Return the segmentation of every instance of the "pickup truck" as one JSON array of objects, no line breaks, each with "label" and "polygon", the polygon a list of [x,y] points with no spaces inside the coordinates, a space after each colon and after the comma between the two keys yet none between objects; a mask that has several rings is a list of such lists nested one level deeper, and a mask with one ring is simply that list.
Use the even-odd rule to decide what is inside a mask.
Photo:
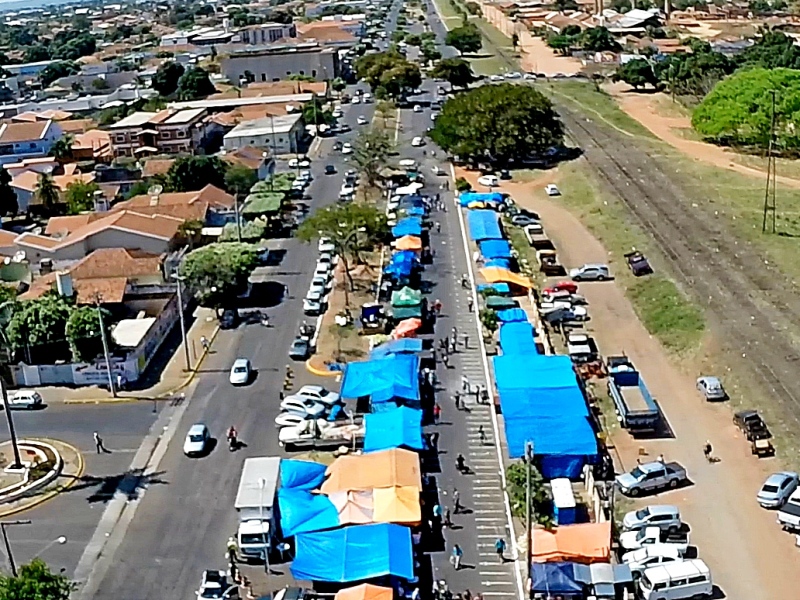
[{"label": "pickup truck", "polygon": [[584,332],[576,332],[567,333],[566,337],[567,351],[574,364],[583,364],[597,360],[599,356],[599,352],[595,341],[591,336]]},{"label": "pickup truck", "polygon": [[762,439],[769,439],[771,436],[770,430],[757,411],[753,410],[744,410],[734,414],[733,420],[734,424],[742,431],[748,441],[752,441]]},{"label": "pickup truck", "polygon": [[689,479],[686,470],[676,462],[663,463],[658,461],[638,465],[628,473],[618,475],[615,479],[615,483],[623,494],[636,497],[642,493],[656,492],[665,489],[673,489]]},{"label": "pickup truck", "polygon": [[648,260],[641,252],[635,250],[623,255],[633,275],[638,277],[645,275],[652,274],[653,270]]},{"label": "pickup truck", "polygon": [[662,544],[674,547],[682,557],[687,552],[689,545],[689,533],[685,531],[671,532],[662,531],[659,527],[648,527],[642,530],[625,532],[620,534],[619,539],[620,547],[626,552],[639,549],[651,545]]},{"label": "pickup truck", "polygon": [[546,275],[551,276],[556,276],[564,274],[564,267],[559,263],[556,251],[548,249],[536,250],[536,259],[541,271]]},{"label": "pickup truck", "polygon": [[620,424],[632,433],[652,432],[656,430],[660,422],[661,418],[659,407],[651,395],[642,377],[626,356],[608,356],[607,363],[609,376],[608,383],[608,391],[614,403]]},{"label": "pickup truck", "polygon": [[800,491],[795,491],[788,499],[784,505],[780,508],[777,514],[777,520],[784,530],[791,531],[800,531]]},{"label": "pickup truck", "polygon": [[366,428],[362,425],[350,424],[341,424],[329,422],[323,419],[307,421],[297,426],[284,427],[279,430],[279,445],[285,447],[287,451],[310,448],[317,449],[334,449],[340,446],[347,446],[351,447],[362,444]]}]

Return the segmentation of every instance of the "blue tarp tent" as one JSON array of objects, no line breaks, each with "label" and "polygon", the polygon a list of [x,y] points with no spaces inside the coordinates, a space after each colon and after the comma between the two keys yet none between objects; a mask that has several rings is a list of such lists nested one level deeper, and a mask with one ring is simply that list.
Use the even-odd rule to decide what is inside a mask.
[{"label": "blue tarp tent", "polygon": [[372,452],[394,448],[404,447],[409,449],[418,450],[423,449],[422,430],[422,411],[402,406],[394,409],[365,415],[365,427],[364,452]]},{"label": "blue tarp tent", "polygon": [[394,340],[390,340],[374,348],[370,354],[370,359],[376,359],[385,358],[392,355],[399,354],[408,354],[420,352],[423,348],[422,340],[417,338],[402,338]]},{"label": "blue tarp tent", "polygon": [[343,398],[356,398],[364,396],[370,396],[373,403],[386,402],[396,398],[418,401],[419,397],[418,375],[419,369],[419,358],[412,354],[399,354],[384,359],[356,362],[352,362],[346,365],[340,393]]},{"label": "blue tarp tent", "polygon": [[504,239],[500,229],[497,214],[490,210],[473,210],[468,213],[468,225],[471,239],[477,242],[492,239]]},{"label": "blue tarp tent", "polygon": [[425,216],[426,212],[423,206],[415,206],[411,205],[413,206],[404,207],[399,210],[404,210],[406,214],[410,216]]},{"label": "blue tarp tent", "polygon": [[511,248],[508,241],[499,239],[492,239],[479,242],[479,247],[481,255],[486,259],[509,258],[511,257]]},{"label": "blue tarp tent", "polygon": [[528,322],[528,318],[526,312],[521,308],[512,308],[510,309],[502,310],[497,312],[497,318],[501,323]]},{"label": "blue tarp tent", "polygon": [[503,355],[538,354],[533,337],[534,333],[533,326],[527,321],[519,321],[503,324],[500,328],[499,340]]},{"label": "blue tarp tent", "polygon": [[325,476],[326,466],[317,462],[298,460],[282,459],[280,466],[280,487],[286,489],[294,489],[309,490],[318,489],[324,480]]},{"label": "blue tarp tent", "polygon": [[421,219],[417,216],[411,216],[400,220],[397,223],[392,229],[392,233],[393,237],[398,238],[408,235],[412,235],[417,236],[421,235],[422,230]]},{"label": "blue tarp tent", "polygon": [[488,284],[481,284],[477,285],[477,290],[480,294],[483,290],[492,289],[501,295],[505,295],[510,293],[510,287],[507,283],[499,282],[498,283]]},{"label": "blue tarp tent", "polygon": [[589,411],[581,390],[576,386],[567,388],[517,389],[510,390],[506,389],[500,389],[501,408],[505,419],[559,416],[582,417],[588,417]]},{"label": "blue tarp tent", "polygon": [[373,524],[347,527],[331,531],[301,534],[295,538],[296,554],[290,570],[296,580],[310,581],[343,582],[362,581],[388,575],[410,580],[414,577],[411,533],[409,528],[393,524]]},{"label": "blue tarp tent", "polygon": [[521,458],[525,453],[525,445],[528,441],[532,442],[535,456],[540,460],[542,476],[548,480],[559,477],[578,478],[585,463],[594,461],[597,456],[597,445],[596,436],[587,418],[564,417],[528,417],[524,419],[504,419],[509,456],[513,458]]},{"label": "blue tarp tent", "polygon": [[462,206],[467,206],[472,203],[476,202],[491,203],[502,203],[503,199],[503,195],[498,192],[485,193],[473,192],[462,192],[458,198],[459,204]]},{"label": "blue tarp tent", "polygon": [[415,252],[410,250],[403,250],[394,253],[391,258],[389,263],[384,269],[384,273],[398,277],[408,277],[412,272],[417,260]]},{"label": "blue tarp tent", "polygon": [[334,528],[339,526],[339,512],[329,498],[323,494],[313,494],[305,490],[279,488],[278,493],[278,500],[281,529],[283,535],[288,537],[303,533],[311,532]]},{"label": "blue tarp tent", "polygon": [[554,594],[580,594],[583,590],[583,585],[576,580],[576,563],[566,562],[552,562],[548,563],[532,563],[532,582],[531,593]]},{"label": "blue tarp tent", "polygon": [[510,270],[510,261],[506,259],[497,258],[495,259],[490,259],[485,261],[484,267],[498,267],[504,269]]}]

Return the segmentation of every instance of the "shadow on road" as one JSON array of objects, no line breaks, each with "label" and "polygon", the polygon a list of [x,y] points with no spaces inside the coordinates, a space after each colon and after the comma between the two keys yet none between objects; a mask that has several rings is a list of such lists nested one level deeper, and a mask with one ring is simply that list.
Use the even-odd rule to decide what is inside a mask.
[{"label": "shadow on road", "polygon": [[136,500],[140,494],[140,490],[154,484],[168,484],[167,480],[160,478],[165,472],[161,471],[143,475],[139,470],[119,474],[104,476],[84,475],[78,478],[77,482],[65,491],[70,493],[91,488],[96,488],[87,498],[87,502],[91,504],[98,503],[107,503],[112,499],[117,491],[125,495],[127,500]]}]

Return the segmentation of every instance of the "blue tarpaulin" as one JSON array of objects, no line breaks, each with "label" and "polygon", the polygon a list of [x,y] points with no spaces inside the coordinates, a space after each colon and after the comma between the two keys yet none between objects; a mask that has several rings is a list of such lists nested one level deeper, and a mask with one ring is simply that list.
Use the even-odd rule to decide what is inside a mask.
[{"label": "blue tarpaulin", "polygon": [[473,210],[468,213],[468,225],[471,239],[476,242],[493,239],[503,239],[498,220],[497,214],[490,210]]},{"label": "blue tarpaulin", "polygon": [[584,591],[582,584],[577,581],[575,569],[576,564],[569,562],[552,562],[548,563],[532,563],[532,582],[531,593],[554,594],[579,594]]},{"label": "blue tarpaulin", "polygon": [[567,388],[533,389],[503,389],[500,393],[501,407],[505,419],[558,416],[588,417],[589,413],[587,405],[580,390],[577,386]]},{"label": "blue tarpaulin", "polygon": [[398,277],[406,277],[411,274],[415,265],[418,262],[414,251],[408,250],[402,250],[394,253],[391,258],[389,263],[384,269],[384,273]]},{"label": "blue tarpaulin", "polygon": [[375,359],[385,358],[390,355],[416,353],[422,351],[423,347],[422,339],[416,338],[401,338],[394,340],[390,340],[374,348],[370,354],[370,358]]},{"label": "blue tarpaulin", "polygon": [[326,466],[316,462],[298,460],[282,459],[280,466],[280,487],[287,489],[298,489],[307,490],[318,489],[324,480],[325,476]]},{"label": "blue tarpaulin", "polygon": [[583,465],[593,460],[597,454],[597,445],[596,436],[588,420],[569,416],[557,417],[542,417],[538,416],[521,419],[504,419],[509,456],[513,458],[521,458],[525,453],[526,442],[532,442],[535,456],[541,459],[542,475],[547,479],[566,477],[572,479],[580,476]]},{"label": "blue tarpaulin", "polygon": [[389,575],[409,580],[414,577],[411,535],[409,528],[393,524],[372,524],[370,525],[352,526],[330,531],[301,534],[295,538],[296,554],[291,569],[294,579],[304,581],[350,582],[361,581]]},{"label": "blue tarpaulin", "polygon": [[406,208],[406,207],[399,209],[405,211],[406,214],[410,216],[424,216],[426,213],[424,207],[418,206],[410,206]]},{"label": "blue tarpaulin", "polygon": [[510,287],[507,283],[499,282],[498,283],[488,284],[480,284],[477,286],[477,290],[479,293],[485,290],[492,289],[501,295],[505,295],[510,293]]},{"label": "blue tarpaulin", "polygon": [[508,241],[499,239],[492,239],[479,242],[479,247],[481,255],[486,259],[507,258],[511,258],[511,248]]},{"label": "blue tarpaulin", "polygon": [[464,192],[459,195],[458,199],[461,206],[466,206],[474,202],[493,203],[501,203],[503,200],[503,195],[498,192],[483,193],[475,192]]},{"label": "blue tarpaulin", "polygon": [[419,358],[412,354],[398,354],[384,359],[356,362],[352,362],[346,365],[340,393],[343,398],[356,398],[364,396],[370,396],[373,403],[387,402],[395,398],[400,398],[415,401],[419,400],[418,374],[419,370]]},{"label": "blue tarpaulin", "polygon": [[497,312],[497,318],[501,323],[524,322],[528,322],[528,318],[526,312],[521,308],[513,308],[509,309],[503,310]]},{"label": "blue tarpaulin", "polygon": [[364,452],[371,452],[402,447],[415,450],[423,449],[422,430],[422,411],[402,406],[395,409],[366,415],[364,420],[365,426]]},{"label": "blue tarpaulin", "polygon": [[329,498],[323,494],[313,494],[306,490],[279,488],[278,493],[278,500],[281,529],[284,536],[288,537],[303,533],[312,532],[339,527],[339,512]]},{"label": "blue tarpaulin", "polygon": [[507,259],[495,258],[497,259],[490,259],[485,261],[484,267],[498,267],[504,269],[510,270],[510,261]]},{"label": "blue tarpaulin", "polygon": [[417,236],[421,235],[422,230],[421,219],[417,216],[411,216],[400,220],[397,223],[392,229],[392,233],[393,237],[398,238],[408,235],[412,235]]},{"label": "blue tarpaulin", "polygon": [[500,328],[499,340],[503,355],[523,355],[538,354],[534,339],[534,330],[532,325],[527,320],[505,323]]}]

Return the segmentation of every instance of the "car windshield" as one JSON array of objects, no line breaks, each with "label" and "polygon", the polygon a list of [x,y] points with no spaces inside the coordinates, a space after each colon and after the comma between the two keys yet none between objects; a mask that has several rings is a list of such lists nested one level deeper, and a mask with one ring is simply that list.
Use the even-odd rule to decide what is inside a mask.
[{"label": "car windshield", "polygon": [[322,398],[323,398],[329,395],[330,393],[329,391],[325,389],[320,389],[322,390],[313,391],[312,393]]},{"label": "car windshield", "polygon": [[189,436],[189,440],[194,443],[202,442],[204,440],[204,436],[201,434],[193,434]]},{"label": "car windshield", "polygon": [[778,491],[778,487],[775,485],[767,484],[762,487],[762,492],[767,493],[775,493]]},{"label": "car windshield", "polygon": [[646,534],[646,530],[644,528],[637,533],[636,538],[637,540],[641,540],[645,538]]},{"label": "car windshield", "polygon": [[246,373],[247,371],[247,367],[243,366],[238,366],[234,368],[234,372],[237,373]]},{"label": "car windshield", "polygon": [[630,475],[637,479],[638,479],[644,476],[645,474],[642,470],[637,467],[630,472]]},{"label": "car windshield", "polygon": [[650,513],[649,508],[644,508],[639,510],[635,513],[637,518],[638,519],[643,519],[647,517]]},{"label": "car windshield", "polygon": [[265,540],[265,534],[255,533],[253,534],[240,534],[240,544],[244,545],[263,544]]},{"label": "car windshield", "polygon": [[219,587],[206,587],[201,590],[200,597],[203,598],[218,599],[223,597],[223,590]]}]

